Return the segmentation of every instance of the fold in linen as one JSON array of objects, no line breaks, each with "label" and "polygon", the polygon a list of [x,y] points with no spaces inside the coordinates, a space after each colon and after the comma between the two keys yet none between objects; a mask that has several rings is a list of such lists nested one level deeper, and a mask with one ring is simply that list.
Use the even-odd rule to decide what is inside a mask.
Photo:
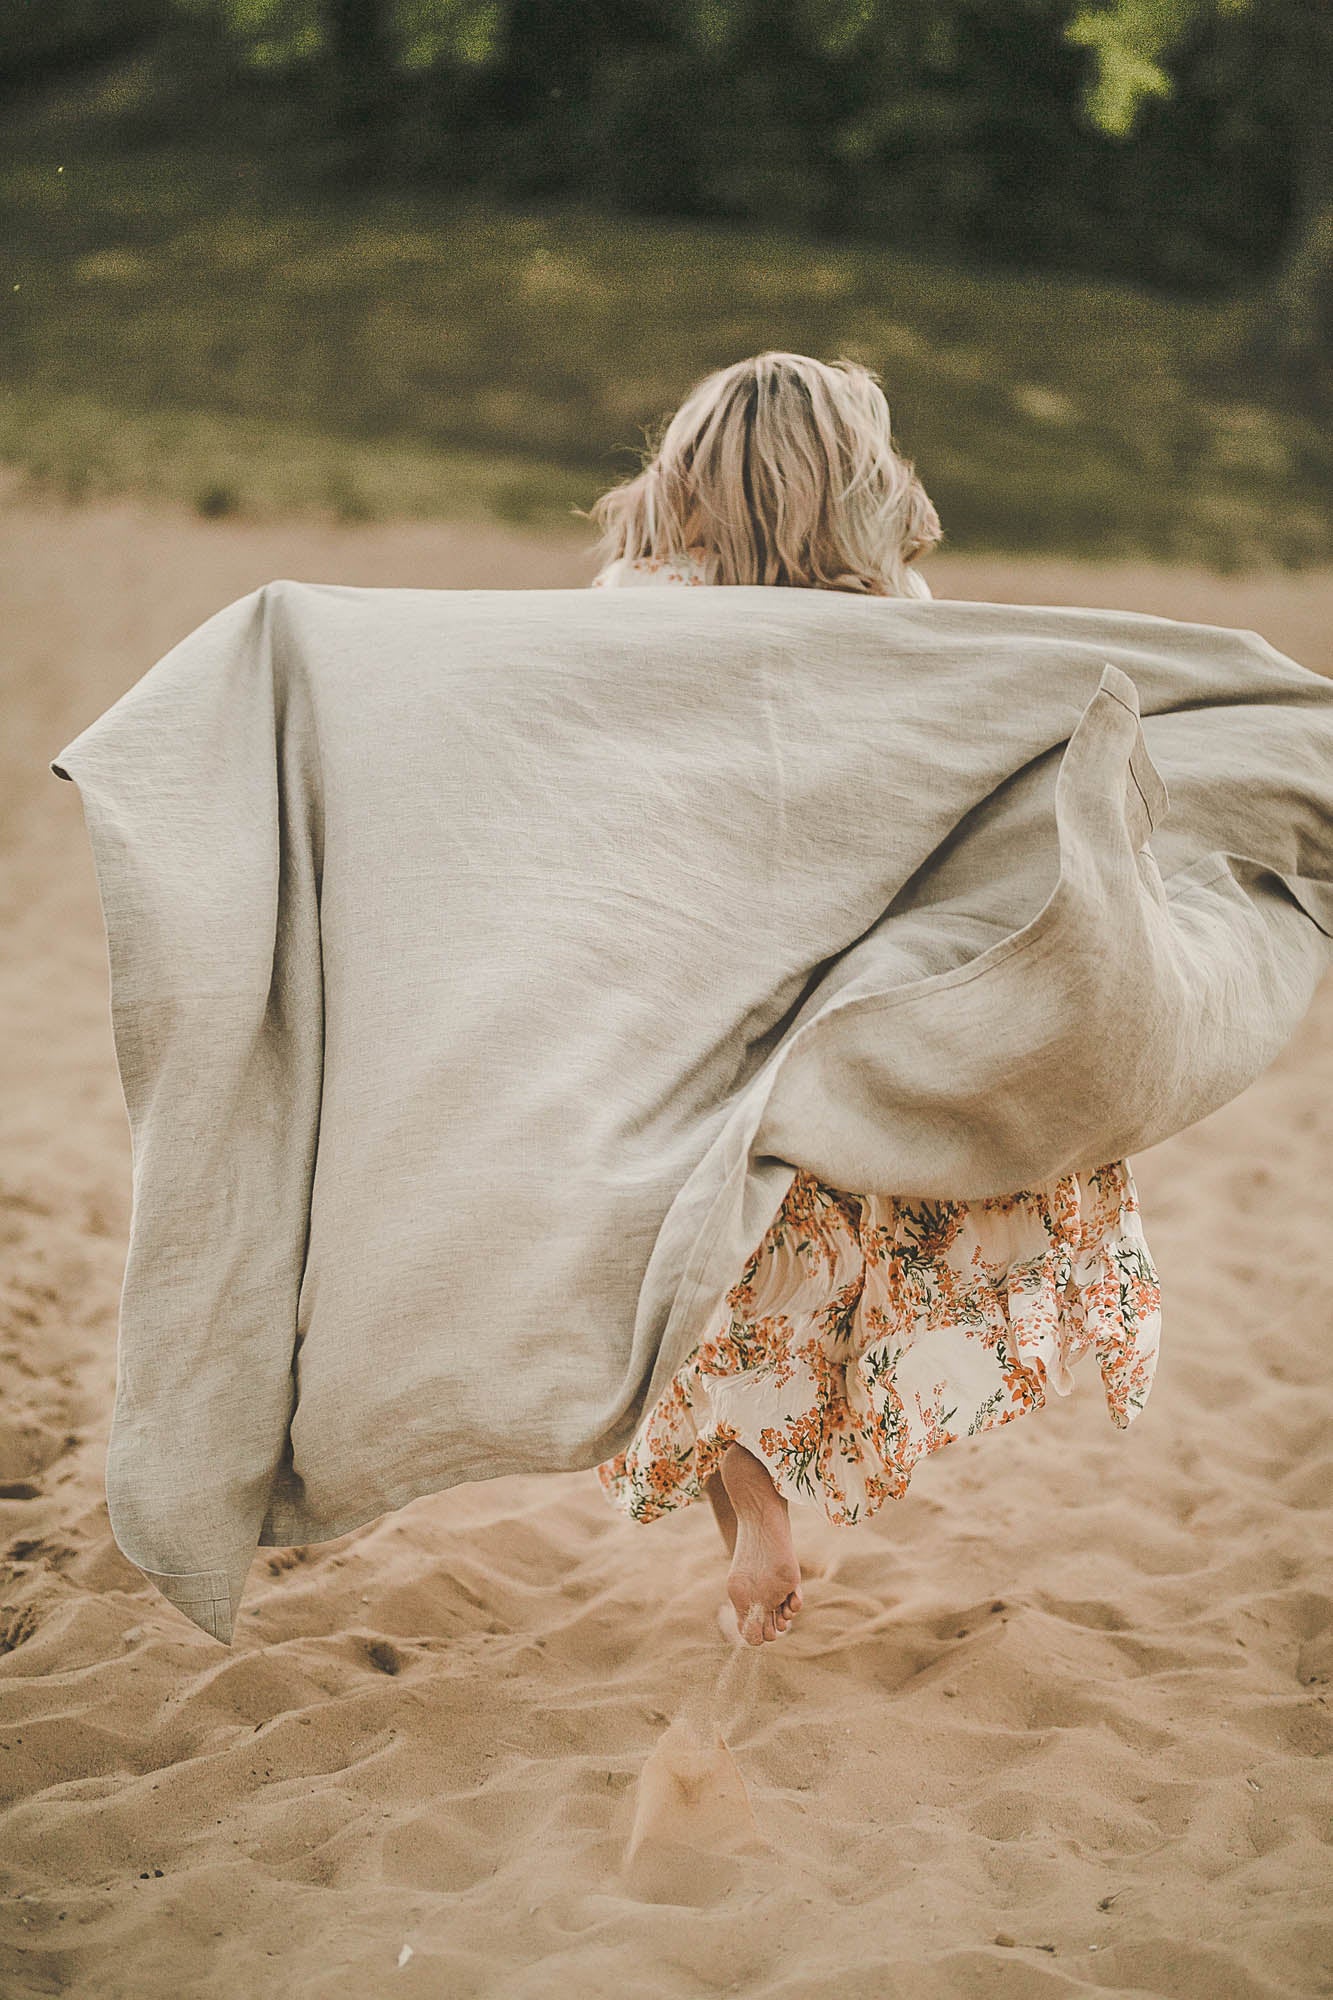
[{"label": "fold in linen", "polygon": [[294,1399],[293,1358],[319,1116],[323,1041],[318,905],[320,836],[306,692],[299,674],[273,672],[272,601],[257,592],[218,613],[159,663],[110,729],[95,726],[63,751],[51,768],[78,785],[89,830],[108,942],[113,1033],[132,1142],[133,1219],[124,1280],[106,1494],[118,1546],[168,1599],[214,1637],[228,1640],[286,1445]]}]

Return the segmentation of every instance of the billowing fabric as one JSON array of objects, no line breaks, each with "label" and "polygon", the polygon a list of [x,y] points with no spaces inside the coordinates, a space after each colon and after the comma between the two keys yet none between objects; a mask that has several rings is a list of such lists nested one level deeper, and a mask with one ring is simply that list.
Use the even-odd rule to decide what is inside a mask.
[{"label": "billowing fabric", "polygon": [[[1074,1362],[1095,1351],[1112,1420],[1123,1428],[1143,1409],[1155,1369],[1161,1329],[1160,1290],[1127,1160],[1033,1189],[975,1202],[922,1202],[844,1191],[798,1171],[772,1223],[726,1296],[725,1310],[641,1419],[628,1447],[596,1468],[610,1502],[640,1523],[701,1498],[729,1443],[740,1443],[764,1464],[784,1498],[817,1505],[834,1524],[854,1525],[906,1491],[917,1460],[957,1437],[987,1431],[1072,1390]],[[595,577],[593,586],[704,585],[704,565],[688,553],[670,558],[620,558]],[[917,594],[931,595],[918,575]]]},{"label": "billowing fabric", "polygon": [[1326,969],[1333,926],[1333,687],[1246,634],[1115,612],[899,600],[775,587],[480,592],[274,583],[220,609],[52,759],[80,789],[106,922],[113,1031],[133,1144],[133,1197],[106,1479],[112,1527],[123,1552],[204,1629],[229,1639],[255,1546],[320,1541],[459,1480],[593,1468],[619,1453],[716,1317],[799,1172],[860,1195],[975,1202],[1129,1158],[1234,1097],[1290,1039]]}]

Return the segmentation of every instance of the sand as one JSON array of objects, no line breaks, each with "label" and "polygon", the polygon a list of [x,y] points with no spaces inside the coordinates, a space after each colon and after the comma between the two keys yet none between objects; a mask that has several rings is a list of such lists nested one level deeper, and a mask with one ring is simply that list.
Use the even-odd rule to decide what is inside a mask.
[{"label": "sand", "polygon": [[[643,1528],[611,1511],[591,1474],[463,1487],[310,1550],[259,1553],[234,1648],[210,1642],[147,1589],[111,1543],[101,1485],[128,1206],[128,1144],[110,1040],[102,934],[77,796],[45,762],[180,636],[226,602],[273,576],[391,585],[580,584],[590,574],[583,546],[470,527],[211,523],[133,503],[71,508],[0,492],[5,728],[0,1181],[0,1550],[0,1993],[265,2000],[790,1996],[790,2000],[1051,2000],[1070,1995],[1273,2000],[1331,1992],[1329,1567],[1333,981],[1270,1073],[1205,1123],[1134,1161],[1164,1293],[1164,1354],[1148,1411],[1128,1434],[1109,1425],[1094,1374],[1068,1402],[931,1459],[904,1500],[856,1530],[795,1514],[808,1604],[790,1637],[753,1652],[720,1635],[721,1545],[701,1508]],[[931,564],[936,594],[1120,605],[1253,627],[1309,665],[1333,671],[1333,577],[1246,579],[952,559]]]}]

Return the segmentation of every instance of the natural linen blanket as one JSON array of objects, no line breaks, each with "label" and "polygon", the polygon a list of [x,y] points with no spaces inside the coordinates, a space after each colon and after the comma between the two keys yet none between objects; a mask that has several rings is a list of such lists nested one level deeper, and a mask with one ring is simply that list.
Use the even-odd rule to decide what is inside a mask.
[{"label": "natural linen blanket", "polygon": [[133,1199],[106,1486],[121,1549],[196,1624],[228,1641],[255,1546],[329,1539],[429,1491],[511,1472],[590,1468],[615,1453],[706,1327],[800,1167],[845,1189],[974,1200],[1146,1149],[1220,1105],[1257,1077],[1295,1030],[1327,965],[1333,931],[1333,686],[1250,635],[1126,613],[907,600],[752,586],[679,593],[351,588],[278,581],[233,602],[184,639],[52,762],[81,792],[108,938],[112,1026],[133,1143]]}]

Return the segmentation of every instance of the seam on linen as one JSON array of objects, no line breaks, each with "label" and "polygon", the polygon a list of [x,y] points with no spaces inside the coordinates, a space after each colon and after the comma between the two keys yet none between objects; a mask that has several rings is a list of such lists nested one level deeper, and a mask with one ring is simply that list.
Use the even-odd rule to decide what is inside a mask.
[{"label": "seam on linen", "polygon": [[1143,806],[1148,823],[1150,834],[1155,824],[1152,808],[1135,771],[1132,755],[1127,764],[1127,769]]},{"label": "seam on linen", "polygon": [[[675,1294],[663,1334],[663,1347],[676,1327],[692,1314],[703,1291],[704,1280],[713,1249],[730,1209],[724,1206],[724,1198],[730,1195],[737,1180],[743,1184],[749,1173],[750,1150],[754,1137],[753,1131],[743,1153],[726,1176],[687,1256],[687,1269],[694,1268],[683,1304],[681,1287]],[[755,1122],[755,1133],[762,1122],[763,1110],[761,1106]]]},{"label": "seam on linen", "polygon": [[[1128,772],[1143,805],[1149,824],[1150,832],[1155,830],[1157,822],[1152,808],[1135,768],[1135,761],[1141,750],[1150,756],[1146,751],[1146,742],[1141,746],[1137,740],[1130,751],[1127,761]],[[1141,729],[1142,716],[1140,711],[1132,707],[1110,688],[1100,688],[1099,692],[1107,695],[1133,717]],[[1164,791],[1166,786],[1158,773],[1158,779]]]},{"label": "seam on linen", "polygon": [[[715,1200],[714,1211],[704,1226],[707,1233],[701,1246],[691,1250],[691,1261],[696,1267],[685,1302],[679,1305],[679,1292],[673,1305],[663,1337],[664,1347],[673,1328],[672,1322],[683,1325],[694,1311],[702,1293],[705,1275],[714,1246],[719,1236],[726,1211],[722,1207],[722,1196],[730,1191],[735,1174],[734,1168]],[[748,1147],[745,1159],[748,1167]]]},{"label": "seam on linen", "polygon": [[[887,1009],[910,1003],[938,992],[951,992],[997,970],[1018,954],[1049,946],[1050,933],[1060,911],[1054,902],[1066,885],[1063,876],[1057,883],[1046,903],[1020,930],[986,948],[986,952],[978,956],[990,959],[986,964],[972,963],[889,990],[860,995],[839,1004],[834,1002],[824,1014],[812,1018],[799,1033],[805,1034],[824,1023],[854,1010]],[[788,1050],[795,1047],[797,1038],[793,1038]],[[931,989],[924,997],[922,987]]]}]

